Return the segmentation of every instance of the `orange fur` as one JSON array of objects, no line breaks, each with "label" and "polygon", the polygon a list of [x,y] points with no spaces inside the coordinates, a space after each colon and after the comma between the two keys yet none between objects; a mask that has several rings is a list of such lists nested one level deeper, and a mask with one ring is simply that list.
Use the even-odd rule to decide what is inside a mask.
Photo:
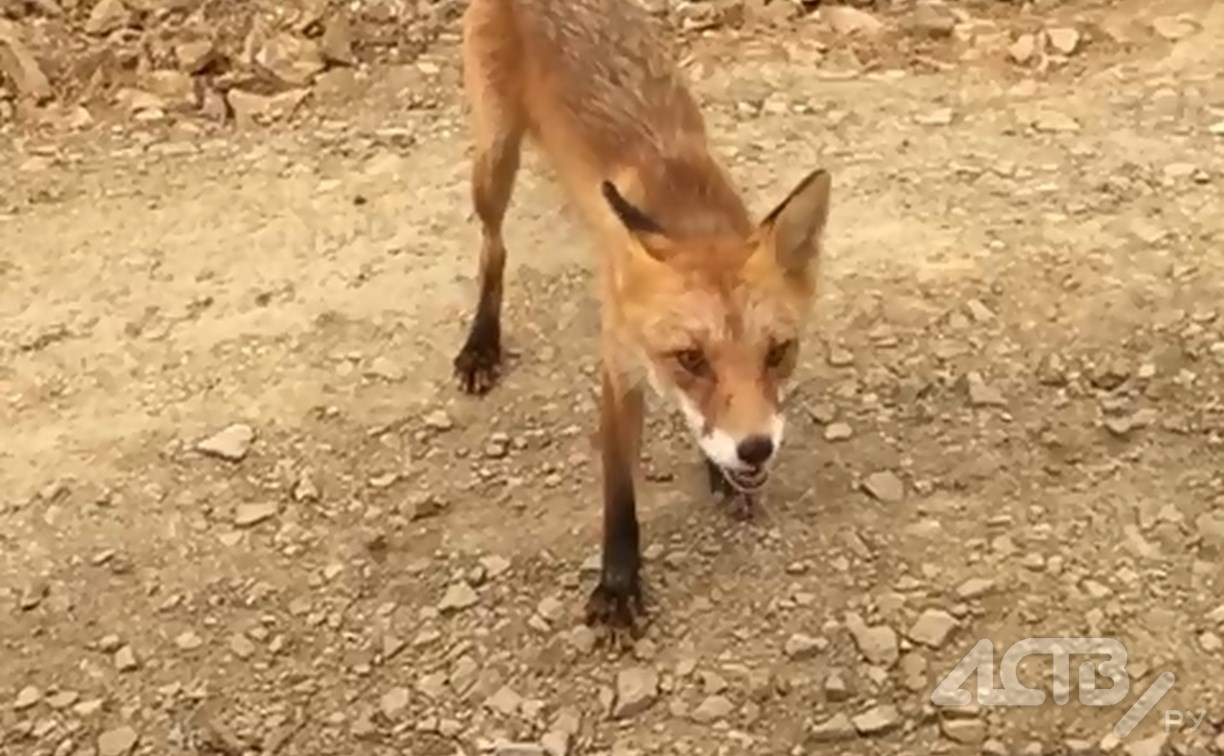
[{"label": "orange fur", "polygon": [[648,379],[684,409],[707,457],[724,469],[761,468],[773,445],[748,455],[746,440],[779,439],[781,389],[795,367],[800,333],[815,293],[819,243],[827,217],[829,178],[822,170],[813,172],[763,220],[755,223],[730,175],[709,150],[703,118],[652,19],[632,0],[470,0],[463,22],[463,68],[475,149],[472,170],[472,199],[482,227],[479,304],[466,341],[454,364],[465,390],[480,394],[492,387],[500,362],[500,316],[505,250],[500,232],[517,172],[522,141],[529,137],[543,152],[597,239],[603,310],[601,444],[605,484],[604,572],[592,603],[595,616],[622,625],[637,589],[637,532],[633,488],[641,430],[642,384]]}]

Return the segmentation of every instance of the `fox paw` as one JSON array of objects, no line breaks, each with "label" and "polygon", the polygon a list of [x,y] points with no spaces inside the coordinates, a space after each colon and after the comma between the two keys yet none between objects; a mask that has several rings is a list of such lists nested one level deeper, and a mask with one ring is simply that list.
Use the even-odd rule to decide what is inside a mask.
[{"label": "fox paw", "polygon": [[481,395],[488,392],[495,384],[499,376],[501,363],[500,345],[496,342],[488,339],[478,338],[474,336],[470,337],[453,361],[455,374],[461,390],[469,394]]},{"label": "fox paw", "polygon": [[625,648],[630,646],[644,633],[640,622],[645,614],[640,580],[636,576],[628,580],[614,580],[602,579],[589,596],[586,606],[586,625],[591,626],[602,626],[606,631],[606,639],[610,644]]}]

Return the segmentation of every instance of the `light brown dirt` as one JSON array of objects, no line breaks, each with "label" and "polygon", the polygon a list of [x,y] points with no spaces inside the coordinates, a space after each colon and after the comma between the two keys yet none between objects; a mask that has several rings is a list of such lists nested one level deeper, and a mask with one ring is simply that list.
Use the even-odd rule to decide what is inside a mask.
[{"label": "light brown dirt", "polygon": [[[954,42],[928,43],[948,65],[910,58],[840,77],[836,48],[817,62],[815,35],[717,32],[694,43],[689,63],[719,146],[760,208],[817,163],[834,171],[835,197],[820,323],[813,326],[782,464],[761,523],[737,524],[711,504],[687,437],[663,411],[652,415],[642,510],[652,627],[632,657],[591,650],[578,620],[599,538],[598,466],[591,452],[597,307],[590,294],[588,244],[534,155],[520,180],[508,222],[507,340],[516,353],[507,376],[485,400],[460,396],[449,372],[472,303],[478,232],[469,216],[465,136],[453,49],[445,38],[412,68],[372,68],[363,100],[337,108],[323,100],[293,124],[246,132],[178,125],[16,136],[0,174],[0,748],[6,754],[93,754],[101,735],[127,725],[140,737],[134,753],[467,754],[576,727],[571,753],[1063,753],[1098,744],[1131,703],[1165,669],[1177,683],[1118,752],[1224,753],[1221,554],[1224,547],[1224,139],[1210,130],[1224,119],[1224,21],[1218,3],[1185,0],[1158,13],[1192,13],[1199,31],[1175,44],[1150,33],[1148,4],[1061,4],[1041,24],[1076,22],[1090,40],[1065,67],[1027,73],[990,45],[964,61]],[[933,686],[975,642],[1054,636],[1107,636],[1125,644],[1132,683],[1124,705],[1093,707],[1071,701],[1032,708],[984,708],[966,725],[929,704]],[[654,668],[662,686],[653,705],[618,722],[606,715],[619,671]],[[845,628],[848,613],[900,634],[901,659],[872,664]],[[895,728],[817,741],[810,729],[881,706],[897,706]],[[252,426],[256,441],[238,463],[201,455],[195,444],[235,422]],[[932,649],[904,639],[927,608],[955,616],[956,630]],[[449,94],[437,109],[410,109],[401,92],[408,78]],[[882,470],[904,481],[902,501],[875,501],[860,484]],[[438,610],[449,585],[470,583],[477,603],[453,613]],[[1167,709],[1207,713],[1197,730],[1164,731]],[[276,514],[250,528],[235,525],[236,511],[270,503]],[[818,639],[815,654],[791,660],[783,649],[797,632]],[[1049,664],[1030,658],[1023,679],[1050,691]],[[1034,29],[1034,16],[1000,13],[1000,29]],[[974,407],[973,373],[999,401]],[[957,593],[970,578],[992,581],[982,596]],[[849,424],[850,439],[826,440],[830,423]],[[1070,117],[1077,131],[1034,129]],[[827,691],[831,674],[846,682],[845,697]]]}]

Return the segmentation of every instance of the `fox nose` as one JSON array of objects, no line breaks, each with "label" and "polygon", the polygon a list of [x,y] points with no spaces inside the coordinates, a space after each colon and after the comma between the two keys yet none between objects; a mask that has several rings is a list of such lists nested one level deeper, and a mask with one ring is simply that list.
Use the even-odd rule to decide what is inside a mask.
[{"label": "fox nose", "polygon": [[746,437],[737,446],[737,454],[741,461],[751,466],[759,466],[767,462],[774,452],[774,444],[770,436],[758,435]]}]

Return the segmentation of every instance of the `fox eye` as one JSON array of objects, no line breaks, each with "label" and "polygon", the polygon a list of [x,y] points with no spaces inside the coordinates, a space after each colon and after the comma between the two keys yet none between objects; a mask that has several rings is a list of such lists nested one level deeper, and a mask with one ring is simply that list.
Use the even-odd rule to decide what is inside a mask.
[{"label": "fox eye", "polygon": [[685,370],[694,375],[704,375],[708,368],[708,364],[701,350],[697,349],[689,349],[676,352],[674,356],[678,364]]},{"label": "fox eye", "polygon": [[795,344],[795,340],[791,339],[782,342],[773,344],[767,354],[766,359],[767,367],[771,368],[777,368],[787,357]]}]

